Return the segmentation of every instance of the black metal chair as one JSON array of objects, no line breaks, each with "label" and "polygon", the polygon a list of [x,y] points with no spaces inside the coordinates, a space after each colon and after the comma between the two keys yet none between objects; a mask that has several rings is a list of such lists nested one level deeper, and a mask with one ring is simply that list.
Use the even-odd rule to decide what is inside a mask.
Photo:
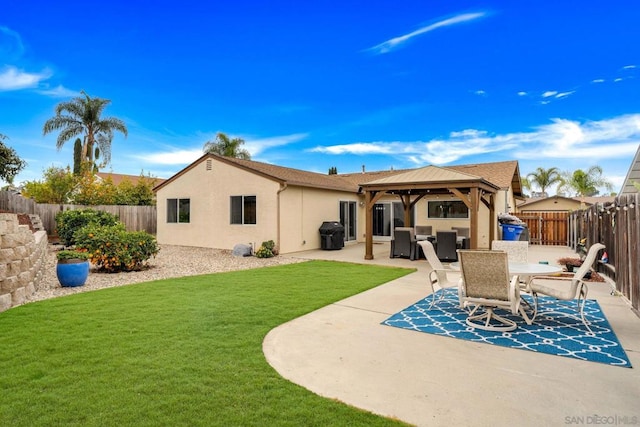
[{"label": "black metal chair", "polygon": [[417,243],[413,228],[407,227],[397,227],[394,231],[394,237],[391,243],[390,258],[399,257],[409,258],[411,260],[415,260],[418,256]]},{"label": "black metal chair", "polygon": [[457,231],[436,231],[436,253],[438,257],[441,261],[448,262],[452,262],[457,261]]}]

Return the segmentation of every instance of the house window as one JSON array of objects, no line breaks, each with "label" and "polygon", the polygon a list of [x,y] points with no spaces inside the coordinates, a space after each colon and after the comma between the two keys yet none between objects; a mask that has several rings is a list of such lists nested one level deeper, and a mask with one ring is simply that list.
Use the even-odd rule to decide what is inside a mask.
[{"label": "house window", "polygon": [[190,199],[167,199],[167,223],[190,223]]},{"label": "house window", "polygon": [[461,201],[456,200],[444,201],[436,200],[428,202],[428,218],[432,219],[443,218],[465,219],[469,217],[468,207]]},{"label": "house window", "polygon": [[231,224],[241,224],[245,225],[250,224],[256,224],[257,209],[256,196],[231,196],[230,221]]}]

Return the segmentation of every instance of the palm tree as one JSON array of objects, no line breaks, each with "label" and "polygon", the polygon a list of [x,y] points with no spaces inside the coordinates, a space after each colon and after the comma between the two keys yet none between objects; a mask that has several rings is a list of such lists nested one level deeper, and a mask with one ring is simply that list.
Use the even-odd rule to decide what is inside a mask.
[{"label": "palm tree", "polygon": [[555,183],[559,183],[562,184],[563,178],[558,168],[554,167],[547,169],[541,168],[543,167],[539,167],[533,172],[528,174],[527,178],[531,184],[537,185],[540,189],[542,193],[546,195],[546,189]]},{"label": "palm tree", "polygon": [[564,180],[566,184],[565,186],[574,191],[575,195],[582,198],[597,195],[599,192],[598,188],[603,187],[610,191],[613,190],[612,184],[602,176],[603,171],[601,167],[596,165],[597,166],[592,166],[586,171],[579,169],[572,173],[566,172],[564,173],[565,177]]},{"label": "palm tree", "polygon": [[114,117],[102,118],[101,115],[106,107],[112,101],[96,97],[92,98],[82,90],[82,96],[74,98],[70,101],[63,102],[57,105],[55,110],[56,115],[44,123],[43,134],[45,135],[56,130],[60,130],[56,144],[57,149],[60,150],[66,142],[75,137],[83,135],[81,155],[82,162],[94,166],[94,149],[99,148],[103,158],[102,167],[110,162],[112,140],[114,131],[120,132],[126,137],[128,133],[127,128],[123,121]]},{"label": "palm tree", "polygon": [[205,153],[218,154],[227,157],[232,157],[242,159],[250,160],[251,156],[247,150],[240,148],[245,142],[242,138],[236,138],[230,139],[227,135],[221,132],[218,132],[214,141],[209,141],[205,143],[203,149]]}]

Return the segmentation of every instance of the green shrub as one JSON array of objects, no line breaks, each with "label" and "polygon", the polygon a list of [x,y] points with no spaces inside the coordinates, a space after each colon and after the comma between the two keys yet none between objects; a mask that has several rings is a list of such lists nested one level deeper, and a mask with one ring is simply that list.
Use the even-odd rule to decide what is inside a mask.
[{"label": "green shrub", "polygon": [[109,272],[136,271],[145,268],[149,259],[157,254],[159,250],[155,237],[143,231],[131,232],[126,231],[122,223],[110,226],[102,226],[91,224],[80,229],[74,235],[77,249],[87,251],[90,255],[91,262],[96,266],[99,271]]},{"label": "green shrub", "polygon": [[65,246],[72,246],[76,243],[74,239],[74,233],[86,225],[93,224],[105,226],[111,226],[119,224],[118,217],[107,212],[90,209],[84,209],[82,210],[69,210],[60,212],[55,216],[57,232],[62,242]]},{"label": "green shrub", "polygon": [[264,246],[260,246],[260,248],[256,251],[255,256],[259,258],[269,258],[274,256],[273,252],[269,249]]},{"label": "green shrub", "polygon": [[268,241],[264,241],[254,255],[259,258],[269,258],[274,256],[278,254],[278,253],[274,240],[270,240]]},{"label": "green shrub", "polygon": [[70,250],[62,250],[58,252],[57,252],[56,256],[58,260],[66,260],[73,259],[86,260],[90,257],[88,253],[84,251]]}]

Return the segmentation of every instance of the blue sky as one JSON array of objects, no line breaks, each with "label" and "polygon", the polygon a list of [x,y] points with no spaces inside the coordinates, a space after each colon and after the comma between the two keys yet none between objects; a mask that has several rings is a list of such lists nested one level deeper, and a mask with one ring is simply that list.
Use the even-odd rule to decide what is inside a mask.
[{"label": "blue sky", "polygon": [[56,152],[56,134],[42,136],[42,127],[58,103],[79,95],[80,91],[113,101],[104,114],[124,120],[129,130],[128,139],[116,134],[112,146],[112,163],[104,171],[169,177],[202,155],[202,146],[219,131],[244,139],[254,160],[324,173],[334,165],[340,173],[380,170],[518,159],[522,176],[539,167],[557,167],[565,172],[598,164],[618,191],[640,142],[640,5],[635,1],[425,1],[253,1],[218,2],[192,1],[122,2],[50,2],[25,0],[3,4],[0,20],[0,131],[28,165],[15,182],[40,179],[44,168],[72,164],[72,141]]}]

